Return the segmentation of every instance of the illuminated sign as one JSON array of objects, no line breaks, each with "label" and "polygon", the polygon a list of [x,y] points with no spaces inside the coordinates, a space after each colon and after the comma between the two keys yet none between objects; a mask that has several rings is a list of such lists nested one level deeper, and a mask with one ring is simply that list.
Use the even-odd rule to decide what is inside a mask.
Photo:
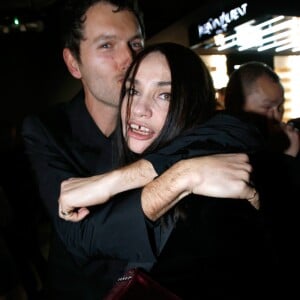
[{"label": "illuminated sign", "polygon": [[247,14],[247,9],[248,3],[244,3],[238,7],[234,8],[227,12],[223,12],[216,18],[210,18],[203,24],[198,25],[198,31],[199,39],[201,39],[205,36],[209,35],[209,36],[227,31],[227,27],[231,22],[236,21],[243,17]]}]

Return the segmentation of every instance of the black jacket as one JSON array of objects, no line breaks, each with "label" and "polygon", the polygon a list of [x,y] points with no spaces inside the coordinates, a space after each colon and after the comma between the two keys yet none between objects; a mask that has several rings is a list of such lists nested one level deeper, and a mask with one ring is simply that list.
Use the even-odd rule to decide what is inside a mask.
[{"label": "black jacket", "polygon": [[[208,285],[214,285],[214,295],[223,296],[242,295],[236,292],[236,281],[242,277],[250,279],[259,265],[260,276],[266,273],[266,265],[270,266],[269,259],[265,264],[261,265],[262,257],[266,257],[267,246],[261,246],[264,241],[264,232],[259,213],[246,201],[205,198],[201,199],[197,196],[185,198],[180,205],[187,206],[187,222],[177,221],[172,218],[172,209],[168,215],[177,224],[173,231],[173,222],[167,227],[163,226],[158,222],[152,227],[156,240],[162,242],[167,234],[171,234],[161,254],[151,262],[135,240],[141,238],[137,234],[135,239],[119,235],[120,221],[125,227],[128,220],[123,217],[127,212],[131,203],[123,199],[132,197],[137,191],[132,191],[119,195],[116,200],[100,206],[87,218],[81,222],[74,224],[57,219],[56,225],[62,239],[77,262],[86,268],[95,268],[95,262],[100,258],[109,265],[113,260],[128,261],[126,268],[137,266],[147,270],[153,264],[152,276],[164,285],[182,297],[188,299],[197,291],[190,286],[197,287],[198,279],[204,283],[202,290],[203,296],[207,296]],[[157,169],[164,170],[176,161],[191,156],[217,153],[247,151],[252,152],[260,148],[262,143],[261,136],[257,129],[248,126],[237,119],[226,115],[218,115],[206,124],[185,134],[160,151],[147,157]],[[124,248],[115,246],[111,243],[102,244],[106,228],[102,226],[104,214],[108,214],[106,220],[110,223],[109,232],[118,236],[120,242],[128,245]],[[110,216],[111,210],[123,212],[117,224]],[[101,276],[102,281],[108,274],[107,269]],[[152,245],[154,250],[161,247],[157,245]],[[260,251],[252,251],[258,247],[263,249]],[[135,225],[135,218],[130,221]],[[223,292],[226,285],[228,290]],[[133,243],[134,249],[130,248]]]},{"label": "black jacket", "polygon": [[[58,234],[60,230],[67,234],[70,226],[70,233],[76,233],[76,224],[64,222],[67,227],[56,227],[58,216],[58,198],[60,191],[60,183],[67,178],[90,176],[108,171],[113,168],[113,136],[107,138],[100,131],[90,116],[85,106],[83,97],[80,93],[71,102],[59,104],[49,111],[37,116],[30,116],[25,119],[22,128],[22,134],[25,144],[27,154],[31,162],[41,197],[54,225],[53,240],[51,244],[49,258],[49,278],[48,287],[51,299],[55,300],[64,299],[98,299],[111,287],[112,283],[123,271],[128,262],[118,259],[105,259],[93,258],[92,263],[78,264],[73,258],[81,256],[81,249],[72,257],[62,243]],[[104,251],[113,253],[118,250],[127,259],[143,257],[143,261],[151,261],[155,260],[148,237],[146,224],[139,200],[139,193],[134,193],[122,201],[122,205],[114,206],[112,202],[96,212],[97,220],[96,222],[98,245]],[[91,246],[93,241],[88,241],[87,247]],[[131,256],[127,257],[128,252]]]}]

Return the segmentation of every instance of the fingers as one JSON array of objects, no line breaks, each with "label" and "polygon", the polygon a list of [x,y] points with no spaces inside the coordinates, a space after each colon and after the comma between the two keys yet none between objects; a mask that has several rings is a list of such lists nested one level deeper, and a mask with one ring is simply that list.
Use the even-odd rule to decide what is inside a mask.
[{"label": "fingers", "polygon": [[76,211],[75,210],[71,211],[63,210],[64,209],[59,209],[59,214],[60,218],[61,218],[67,221],[77,222],[82,220],[83,219],[89,214],[89,210],[86,208],[81,208]]},{"label": "fingers", "polygon": [[236,181],[237,192],[238,191],[240,191],[239,198],[242,199],[246,199],[254,208],[259,209],[260,207],[260,203],[259,194],[254,185],[252,181],[249,180],[249,178],[247,179],[240,177],[239,179],[237,176]]},{"label": "fingers", "polygon": [[239,170],[243,170],[247,172],[252,172],[252,167],[250,164],[248,155],[244,153],[236,153],[232,154],[219,154],[213,155],[218,158],[218,157],[221,158],[222,161],[227,163],[228,168],[233,169]]},{"label": "fingers", "polygon": [[[227,185],[228,192],[227,196],[230,198],[243,199],[247,200],[254,208],[258,210],[260,207],[260,199],[259,194],[252,182],[247,181],[243,180],[240,178],[235,178],[230,184],[230,181]],[[230,187],[234,189],[230,192]]]},{"label": "fingers", "polygon": [[[243,153],[239,153],[237,154],[223,154],[215,155],[216,161],[216,165],[210,165],[208,169],[214,169],[213,173],[209,172],[205,173],[203,182],[206,188],[205,195],[210,195],[221,197],[225,197],[240,199],[246,199],[254,208],[259,209],[260,206],[259,195],[251,181],[251,173],[253,169],[249,161],[248,155]],[[201,193],[197,192],[199,195],[204,191],[201,189]],[[210,191],[208,188],[211,186]]]},{"label": "fingers", "polygon": [[[248,182],[250,178],[250,174],[253,170],[252,166],[249,161],[249,158],[247,154],[240,153],[238,154],[224,154],[220,155],[221,160],[225,163],[226,163],[224,166],[227,170],[233,177],[239,178],[247,182]],[[222,166],[221,164],[218,165]]]},{"label": "fingers", "polygon": [[73,213],[75,213],[75,211],[71,211],[64,209],[60,208],[59,210],[59,214],[60,218],[67,220],[72,217]]},{"label": "fingers", "polygon": [[299,129],[292,124],[294,123],[286,123],[288,124],[284,124],[283,127],[285,129],[288,131],[292,131],[299,132]]},{"label": "fingers", "polygon": [[234,165],[233,163],[231,167],[236,168],[235,176],[240,182],[244,180],[245,186],[241,189],[245,192],[241,193],[241,198],[243,198],[247,200],[254,208],[259,209],[260,207],[259,195],[257,191],[250,180],[250,174],[252,171],[252,167],[249,162],[249,158],[248,155],[244,154],[239,154],[231,157],[236,160]]},{"label": "fingers", "polygon": [[246,198],[250,203],[252,206],[258,210],[260,207],[259,195],[256,189],[254,188],[252,188],[252,196],[249,197],[251,198]]},{"label": "fingers", "polygon": [[70,214],[71,216],[73,212],[68,212],[61,210],[60,213],[61,216],[64,217],[68,217]]}]

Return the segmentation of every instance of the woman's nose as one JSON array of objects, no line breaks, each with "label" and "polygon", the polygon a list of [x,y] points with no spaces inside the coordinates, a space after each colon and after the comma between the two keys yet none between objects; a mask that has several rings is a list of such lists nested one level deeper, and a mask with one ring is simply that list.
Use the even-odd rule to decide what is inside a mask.
[{"label": "woman's nose", "polygon": [[151,115],[151,109],[148,104],[147,101],[142,100],[144,99],[140,99],[138,100],[133,102],[132,105],[132,111],[134,116],[137,117],[150,117]]}]

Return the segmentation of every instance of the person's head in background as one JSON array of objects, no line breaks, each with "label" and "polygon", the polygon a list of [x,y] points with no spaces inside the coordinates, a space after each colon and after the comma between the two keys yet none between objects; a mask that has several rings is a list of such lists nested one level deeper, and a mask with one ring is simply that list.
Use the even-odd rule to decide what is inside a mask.
[{"label": "person's head in background", "polygon": [[278,75],[267,65],[261,62],[252,61],[242,65],[230,75],[226,89],[224,103],[227,111],[236,115],[243,115],[244,112],[256,114],[265,117],[269,121],[262,128],[267,128],[268,136],[269,148],[295,157],[298,155],[300,147],[299,133],[291,126],[287,125],[282,122],[284,110],[284,89]]},{"label": "person's head in background", "polygon": [[252,61],[242,65],[231,74],[226,88],[224,101],[226,110],[236,114],[240,114],[243,112],[251,112],[263,115],[270,119],[274,119],[280,122],[283,116],[284,90],[279,77],[269,66],[261,62]]},{"label": "person's head in background", "polygon": [[223,110],[224,108],[224,102],[226,87],[223,87],[216,90],[217,105],[217,109],[219,110]]},{"label": "person's head in background", "polygon": [[120,115],[117,133],[120,144],[118,148],[121,156],[125,153],[125,163],[132,161],[137,156],[132,153],[139,154],[151,153],[165,145],[185,130],[190,129],[208,120],[216,112],[216,101],[212,78],[206,66],[199,56],[191,50],[181,45],[173,43],[160,43],[147,47],[136,56],[125,77],[121,92],[121,102]]},{"label": "person's head in background", "polygon": [[[131,62],[134,55],[140,51],[144,46],[145,33],[143,24],[142,15],[138,8],[136,1],[89,0],[73,0],[65,7],[63,18],[64,22],[63,27],[63,38],[64,42],[63,57],[69,71],[74,78],[81,80],[85,96],[85,102],[90,113],[98,125],[97,116],[99,109],[105,109],[108,115],[113,114],[116,118],[119,104],[119,98],[121,86],[125,73]],[[108,131],[103,133],[109,135],[114,128],[114,124]]]}]

